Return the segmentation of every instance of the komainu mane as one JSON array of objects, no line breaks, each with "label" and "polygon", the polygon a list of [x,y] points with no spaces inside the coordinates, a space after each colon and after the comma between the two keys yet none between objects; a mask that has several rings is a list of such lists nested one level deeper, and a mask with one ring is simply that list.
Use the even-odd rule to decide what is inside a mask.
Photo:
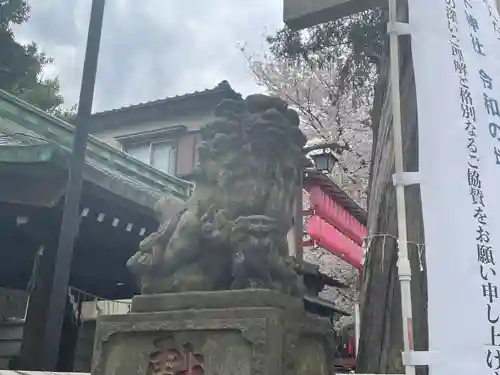
[{"label": "komainu mane", "polygon": [[183,208],[174,215],[165,215],[167,200],[160,201],[157,208],[161,224],[159,229],[142,242],[139,251],[126,264],[139,280],[144,294],[192,291],[256,288],[271,289],[294,295],[301,295],[303,287],[289,256],[286,236],[292,224],[293,201],[305,159],[302,150],[306,140],[299,128],[299,116],[280,99],[261,95],[252,95],[243,100],[225,100],[215,109],[216,120],[201,129],[202,143],[199,148],[199,165],[195,173],[195,188],[191,197]]}]

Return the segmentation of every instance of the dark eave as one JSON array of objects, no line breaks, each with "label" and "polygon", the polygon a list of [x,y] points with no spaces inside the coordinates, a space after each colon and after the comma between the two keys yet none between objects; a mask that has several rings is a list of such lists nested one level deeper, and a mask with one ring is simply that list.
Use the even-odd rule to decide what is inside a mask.
[{"label": "dark eave", "polygon": [[333,287],[344,288],[350,287],[344,283],[325,274],[320,271],[318,265],[305,261],[301,261],[296,267],[297,272],[305,277],[313,277],[321,284]]},{"label": "dark eave", "polygon": [[323,273],[319,272],[318,273],[317,277],[320,282],[327,286],[335,287],[345,289],[349,288],[350,287],[346,284]]},{"label": "dark eave", "polygon": [[212,112],[215,107],[225,99],[241,99],[241,94],[234,91],[227,81],[221,81],[215,88],[148,102],[97,113],[91,115],[91,126],[92,132],[97,132],[109,129],[117,128],[125,125],[151,121],[155,121],[170,117],[181,116],[187,114],[193,114],[193,112]]},{"label": "dark eave", "polygon": [[367,223],[367,212],[351,199],[347,193],[346,193],[329,178],[317,170],[311,169],[306,169],[304,180],[304,188],[307,189],[318,185],[327,195],[338,203],[357,219],[361,224],[366,225]]},{"label": "dark eave", "polygon": [[308,306],[310,310],[311,306],[316,310],[320,310],[324,316],[331,316],[335,313],[345,316],[350,316],[351,314],[343,310],[336,307],[334,303],[320,297],[310,296],[304,296],[304,302],[307,310]]}]

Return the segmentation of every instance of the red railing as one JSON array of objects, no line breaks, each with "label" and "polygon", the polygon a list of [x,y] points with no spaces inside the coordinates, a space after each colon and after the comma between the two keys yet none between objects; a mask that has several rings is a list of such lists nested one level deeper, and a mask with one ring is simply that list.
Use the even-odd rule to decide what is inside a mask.
[{"label": "red railing", "polygon": [[308,219],[307,232],[317,245],[332,253],[345,261],[352,266],[358,269],[362,269],[364,252],[363,248],[351,240],[334,227],[317,215],[313,215]]},{"label": "red railing", "polygon": [[338,229],[341,232],[359,245],[363,245],[363,241],[367,234],[367,228],[363,225],[343,207],[331,198],[318,186],[315,186],[309,189],[311,209],[320,217],[327,222]]}]

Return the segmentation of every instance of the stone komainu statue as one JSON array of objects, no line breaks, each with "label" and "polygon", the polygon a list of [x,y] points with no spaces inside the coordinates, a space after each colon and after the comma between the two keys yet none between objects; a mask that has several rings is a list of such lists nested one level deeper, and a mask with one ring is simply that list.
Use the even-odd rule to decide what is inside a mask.
[{"label": "stone komainu statue", "polygon": [[199,165],[195,172],[196,185],[192,195],[184,207],[171,217],[166,216],[163,208],[168,200],[159,202],[157,210],[161,224],[159,229],[142,242],[139,251],[128,262],[129,269],[137,276],[144,294],[191,291],[255,288],[271,289],[294,295],[302,294],[302,283],[289,256],[286,235],[292,224],[294,198],[305,160],[302,150],[306,140],[299,128],[299,118],[295,111],[288,108],[286,103],[278,98],[261,95],[252,95],[243,100],[225,100],[216,109],[216,120],[201,129],[202,143],[199,148]]}]

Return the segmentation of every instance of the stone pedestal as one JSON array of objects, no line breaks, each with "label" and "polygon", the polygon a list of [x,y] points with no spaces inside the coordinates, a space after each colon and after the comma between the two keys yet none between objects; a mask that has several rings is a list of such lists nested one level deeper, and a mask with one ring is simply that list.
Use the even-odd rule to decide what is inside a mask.
[{"label": "stone pedestal", "polygon": [[194,292],[178,294],[140,296],[134,297],[131,313],[127,315],[102,317],[98,319],[92,375],[136,375],[140,374],[211,375],[333,375],[333,332],[330,322],[326,319],[307,315],[304,311],[302,300],[288,297],[275,292],[262,290],[243,290],[216,292]]}]

